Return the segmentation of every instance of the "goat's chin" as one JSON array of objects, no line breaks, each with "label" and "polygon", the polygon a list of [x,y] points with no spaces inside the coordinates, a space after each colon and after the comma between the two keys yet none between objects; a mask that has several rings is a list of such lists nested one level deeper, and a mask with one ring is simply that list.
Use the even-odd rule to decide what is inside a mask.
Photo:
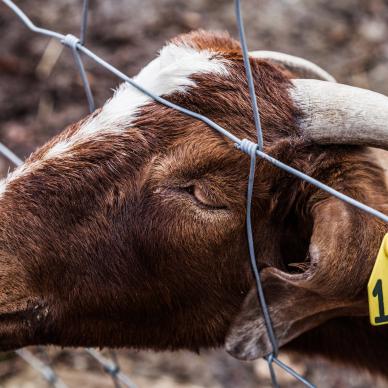
[{"label": "goat's chin", "polygon": [[54,345],[66,347],[128,348],[128,349],[161,351],[187,350],[197,352],[201,349],[218,347],[223,345],[229,323],[228,319],[217,322],[209,323],[209,321],[195,322],[195,318],[191,319],[192,325],[183,324],[172,314],[169,319],[144,319],[143,325],[139,325],[138,319],[132,321],[130,317],[114,320],[105,313],[100,315],[89,316],[85,314],[64,312],[64,306],[48,305],[39,299],[18,301],[0,307],[0,351],[9,351],[26,346],[37,345]]},{"label": "goat's chin", "polygon": [[0,306],[0,351],[7,351],[30,345],[38,344],[45,339],[44,338],[40,329],[40,321],[44,320],[48,312],[47,307],[42,301],[37,298],[22,298],[13,297],[12,300],[5,301],[3,300]]},{"label": "goat's chin", "polygon": [[[47,307],[40,298],[34,296],[34,292],[27,286],[27,274],[20,261],[12,254],[2,249],[0,249],[0,350],[5,351],[14,349],[31,344],[35,341],[41,340],[38,329],[40,325],[40,321],[47,315]],[[0,225],[0,247],[2,248],[6,246],[1,238],[3,230],[1,229],[2,225]]]}]

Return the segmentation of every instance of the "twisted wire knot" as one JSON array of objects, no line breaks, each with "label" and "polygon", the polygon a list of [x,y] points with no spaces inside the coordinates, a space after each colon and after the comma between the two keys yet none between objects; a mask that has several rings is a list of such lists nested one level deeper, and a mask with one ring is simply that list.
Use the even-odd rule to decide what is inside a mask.
[{"label": "twisted wire knot", "polygon": [[240,144],[236,144],[236,146],[238,149],[252,157],[253,156],[255,156],[257,148],[258,148],[258,144],[251,141],[247,139],[243,139]]},{"label": "twisted wire knot", "polygon": [[81,42],[76,36],[75,36],[71,34],[67,34],[62,40],[61,42],[62,44],[71,48],[74,50],[77,49],[77,45],[82,43]]},{"label": "twisted wire knot", "polygon": [[275,360],[273,359],[277,356],[273,353],[275,352],[271,352],[270,354],[264,357],[266,361],[270,364]]},{"label": "twisted wire knot", "polygon": [[120,368],[119,365],[115,364],[111,365],[108,365],[104,367],[105,371],[114,377],[115,376],[120,372]]}]

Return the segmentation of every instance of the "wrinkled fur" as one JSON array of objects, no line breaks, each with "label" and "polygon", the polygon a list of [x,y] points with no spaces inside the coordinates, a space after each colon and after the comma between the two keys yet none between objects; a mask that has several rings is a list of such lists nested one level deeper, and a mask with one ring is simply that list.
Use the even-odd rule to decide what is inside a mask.
[{"label": "wrinkled fur", "polygon": [[[202,123],[156,103],[150,103],[140,111],[134,126],[102,143],[93,140],[74,149],[71,156],[44,161],[33,172],[11,182],[0,202],[0,345],[3,350],[34,344],[58,344],[64,346],[98,346],[148,348],[159,350],[184,348],[193,350],[221,345],[252,284],[248,261],[245,227],[245,198],[249,160],[233,144]],[[263,60],[251,60],[264,131],[265,149],[268,153],[320,180],[340,191],[387,213],[387,193],[381,168],[374,163],[366,148],[347,146],[319,146],[306,143],[298,129],[299,112],[288,95],[290,73]],[[328,200],[328,195],[258,159],[253,213],[256,249],[260,266],[290,271],[289,262],[309,263],[306,252],[314,222],[313,214],[316,207]],[[238,44],[227,36],[197,32],[175,39],[193,47],[209,49],[229,60],[230,76],[198,75],[192,77],[198,85],[188,93],[172,95],[170,100],[207,116],[241,138],[256,139],[243,64]],[[336,247],[322,263],[325,267],[317,284],[317,291],[328,298],[352,298],[363,301],[366,310],[366,284],[377,251],[387,225],[344,204],[348,217],[339,223],[332,222],[330,233],[321,242],[323,249]],[[388,329],[369,327],[366,317],[358,318],[338,318],[306,333],[289,344],[289,348],[352,362],[384,373]],[[46,150],[78,129],[80,124],[75,124],[32,155],[27,164],[40,159]],[[186,188],[196,184],[215,205],[209,208],[197,202]]]}]

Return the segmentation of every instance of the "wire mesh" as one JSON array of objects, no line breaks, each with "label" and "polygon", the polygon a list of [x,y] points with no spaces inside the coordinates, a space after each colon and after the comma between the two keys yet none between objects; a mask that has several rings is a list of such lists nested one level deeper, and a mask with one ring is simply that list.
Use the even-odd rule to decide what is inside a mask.
[{"label": "wire mesh", "polygon": [[[84,46],[86,38],[88,15],[88,0],[83,0],[82,17],[80,32],[80,39],[70,34],[65,35],[57,32],[35,26],[25,13],[11,0],[1,0],[4,4],[10,8],[31,31],[59,40],[65,46],[69,47],[72,51],[77,68],[81,77],[90,111],[94,110],[95,106],[92,92],[89,84],[80,53],[82,53],[124,81],[128,83],[157,102],[203,122],[232,141],[238,149],[247,154],[251,158],[247,192],[247,208],[246,227],[251,266],[257,286],[258,297],[265,321],[268,336],[272,346],[272,350],[266,357],[273,386],[279,387],[276,376],[274,364],[308,387],[316,387],[278,358],[278,347],[269,312],[255,257],[251,219],[251,209],[256,161],[258,157],[353,206],[388,223],[388,216],[336,190],[292,167],[287,165],[265,153],[263,149],[263,140],[260,116],[249,59],[242,18],[240,0],[235,0],[235,9],[249,91],[253,112],[253,119],[257,133],[257,144],[247,139],[240,139],[210,119],[202,115],[184,108],[150,92],[90,50]],[[97,361],[107,373],[111,375],[115,387],[125,386],[130,388],[134,388],[135,384],[120,370],[116,354],[112,351],[110,360],[94,349],[86,349],[87,353]],[[67,387],[58,377],[53,369],[48,363],[43,361],[26,349],[20,349],[15,352],[38,371],[54,387]],[[23,163],[21,159],[0,142],[0,153],[18,167]]]},{"label": "wire mesh", "polygon": [[56,373],[52,367],[50,367],[49,363],[43,361],[37,357],[31,352],[25,349],[20,349],[16,351],[16,354],[29,364],[33,368],[39,372],[44,379],[48,381],[50,385],[56,388],[67,388],[67,385],[58,377]]}]

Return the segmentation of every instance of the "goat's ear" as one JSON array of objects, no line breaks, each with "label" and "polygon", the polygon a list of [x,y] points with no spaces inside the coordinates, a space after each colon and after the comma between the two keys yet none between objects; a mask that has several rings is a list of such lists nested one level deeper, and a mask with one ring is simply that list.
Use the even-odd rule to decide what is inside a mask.
[{"label": "goat's ear", "polygon": [[[264,269],[262,273],[262,280],[274,331],[280,347],[307,331],[336,316],[351,315],[366,315],[366,297],[362,290],[366,285],[367,277],[372,265],[371,252],[378,251],[379,230],[375,229],[377,224],[358,213],[350,211],[345,204],[333,198],[322,202],[313,209],[314,226],[309,249],[310,266],[306,272],[299,274],[291,274],[272,267]],[[226,350],[237,359],[250,360],[267,355],[272,349],[254,286],[247,296],[240,312],[232,324],[226,339]],[[367,238],[366,232],[378,235],[376,241]],[[361,227],[354,227],[354,225],[364,225]]]},{"label": "goat's ear", "polygon": [[[329,319],[338,308],[343,307],[336,301],[326,300],[311,290],[293,284],[285,279],[279,270],[272,268],[268,268],[261,273],[265,287],[265,292],[273,327],[279,346],[283,345],[307,331]],[[261,308],[258,299],[256,287],[253,287],[248,294],[238,315],[234,321],[227,336],[225,344],[226,350],[234,357],[244,360],[252,360],[269,354],[272,350]]]}]

